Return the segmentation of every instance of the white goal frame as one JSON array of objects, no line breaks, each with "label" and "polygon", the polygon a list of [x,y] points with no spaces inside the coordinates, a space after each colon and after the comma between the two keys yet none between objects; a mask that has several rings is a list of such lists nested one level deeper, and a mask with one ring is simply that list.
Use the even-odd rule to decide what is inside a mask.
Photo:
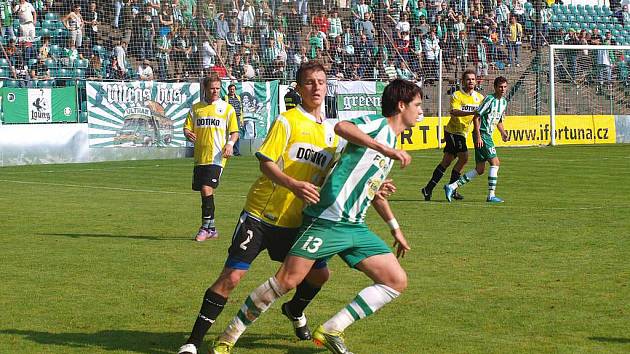
[{"label": "white goal frame", "polygon": [[555,94],[555,53],[557,49],[586,50],[599,50],[603,49],[608,50],[630,50],[630,45],[550,45],[549,56],[549,74],[550,72],[549,80],[550,84],[549,97],[550,106],[549,113],[550,111],[551,143],[552,147],[556,145],[556,135],[555,131],[556,127]]}]

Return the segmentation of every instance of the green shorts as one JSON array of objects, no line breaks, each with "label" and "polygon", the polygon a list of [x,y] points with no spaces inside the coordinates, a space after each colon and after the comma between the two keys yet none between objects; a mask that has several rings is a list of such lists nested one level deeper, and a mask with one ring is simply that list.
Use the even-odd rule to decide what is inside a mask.
[{"label": "green shorts", "polygon": [[476,163],[483,162],[487,161],[495,157],[497,157],[496,150],[494,143],[491,137],[482,136],[482,140],[485,144],[480,148],[475,148],[475,159]]},{"label": "green shorts", "polygon": [[368,229],[364,223],[358,224],[343,222],[336,222],[328,220],[316,218],[310,218],[305,216],[302,226],[298,234],[297,240],[288,254],[308,259],[317,260],[327,260],[337,254],[353,269],[358,263],[367,258],[375,255],[391,253],[390,249],[381,238]]}]

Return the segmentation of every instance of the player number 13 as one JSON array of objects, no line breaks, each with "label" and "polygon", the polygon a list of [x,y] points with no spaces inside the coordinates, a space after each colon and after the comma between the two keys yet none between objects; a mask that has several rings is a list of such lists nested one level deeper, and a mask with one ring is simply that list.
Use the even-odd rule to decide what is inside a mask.
[{"label": "player number 13", "polygon": [[310,236],[301,248],[303,250],[305,250],[309,252],[309,253],[313,253],[317,252],[323,243],[323,240],[320,238]]}]

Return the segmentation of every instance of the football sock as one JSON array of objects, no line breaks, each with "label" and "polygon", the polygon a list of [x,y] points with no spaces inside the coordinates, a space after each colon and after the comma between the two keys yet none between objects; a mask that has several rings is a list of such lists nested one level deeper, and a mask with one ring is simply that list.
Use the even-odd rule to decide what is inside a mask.
[{"label": "football sock", "polygon": [[375,284],[362,290],[355,298],[352,302],[322,325],[326,331],[334,331],[343,332],[349,326],[356,321],[372,314],[400,295],[399,292],[383,284]]},{"label": "football sock", "polygon": [[215,210],[214,195],[209,195],[211,196],[202,197],[202,227],[208,229],[215,230],[215,223],[214,216]]},{"label": "football sock", "polygon": [[425,187],[425,189],[429,192],[431,192],[443,176],[446,170],[446,169],[439,164],[438,164],[436,168],[434,169],[432,177]]},{"label": "football sock", "polygon": [[461,176],[460,172],[459,172],[454,169],[451,172],[451,176],[449,182],[449,184],[456,182],[460,177]]},{"label": "football sock", "polygon": [[192,330],[190,337],[186,343],[194,344],[198,348],[202,345],[203,338],[222,311],[228,299],[214,292],[209,287],[205,293],[201,308]]},{"label": "football sock", "polygon": [[304,310],[322,288],[312,286],[305,279],[297,286],[296,291],[293,297],[289,303],[288,301],[288,309],[291,315],[295,317],[300,317],[303,313]]},{"label": "football sock", "polygon": [[499,166],[490,166],[489,168],[488,181],[488,197],[490,198],[495,196],[495,192],[497,183],[498,174]]},{"label": "football sock", "polygon": [[227,342],[235,343],[248,327],[278,299],[288,292],[279,285],[275,277],[271,277],[251,293],[247,298],[236,316],[231,320],[226,329],[220,336],[219,339]]},{"label": "football sock", "polygon": [[456,182],[449,185],[453,188],[457,188],[469,182],[474,178],[479,175],[476,169],[472,169],[472,170],[460,176],[460,177]]}]

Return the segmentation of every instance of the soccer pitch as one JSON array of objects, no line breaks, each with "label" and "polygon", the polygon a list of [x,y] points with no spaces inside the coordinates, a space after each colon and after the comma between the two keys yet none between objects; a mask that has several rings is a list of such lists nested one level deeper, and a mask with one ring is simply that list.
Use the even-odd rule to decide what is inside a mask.
[{"label": "soccer pitch", "polygon": [[[355,354],[394,353],[630,353],[630,145],[539,148],[499,148],[501,163],[496,194],[507,201],[501,205],[485,204],[486,176],[479,177],[461,190],[466,200],[446,203],[440,184],[434,191],[433,202],[424,202],[419,191],[442,156],[438,150],[412,152],[412,165],[403,171],[396,165],[392,175],[399,191],[389,199],[412,249],[401,262],[409,275],[409,286],[402,296],[376,314],[351,326],[346,333],[348,346]],[[199,195],[191,190],[192,160],[133,161],[86,164],[0,167],[0,278],[0,353],[174,353],[187,337],[199,308],[203,292],[217,276],[223,264],[232,233],[251,182],[260,174],[254,157],[232,158],[224,172],[217,196],[217,220],[220,239],[200,243],[191,241],[200,221]],[[296,342],[289,322],[279,313],[280,300],[242,337],[235,350],[236,354],[326,353],[309,342]],[[312,329],[347,304],[370,281],[335,258],[331,263],[332,278],[307,311]],[[206,338],[207,343],[221,331],[253,288],[273,274],[279,265],[261,254]],[[388,228],[371,210],[368,223],[391,244]],[[474,166],[473,155],[466,170]]]}]

